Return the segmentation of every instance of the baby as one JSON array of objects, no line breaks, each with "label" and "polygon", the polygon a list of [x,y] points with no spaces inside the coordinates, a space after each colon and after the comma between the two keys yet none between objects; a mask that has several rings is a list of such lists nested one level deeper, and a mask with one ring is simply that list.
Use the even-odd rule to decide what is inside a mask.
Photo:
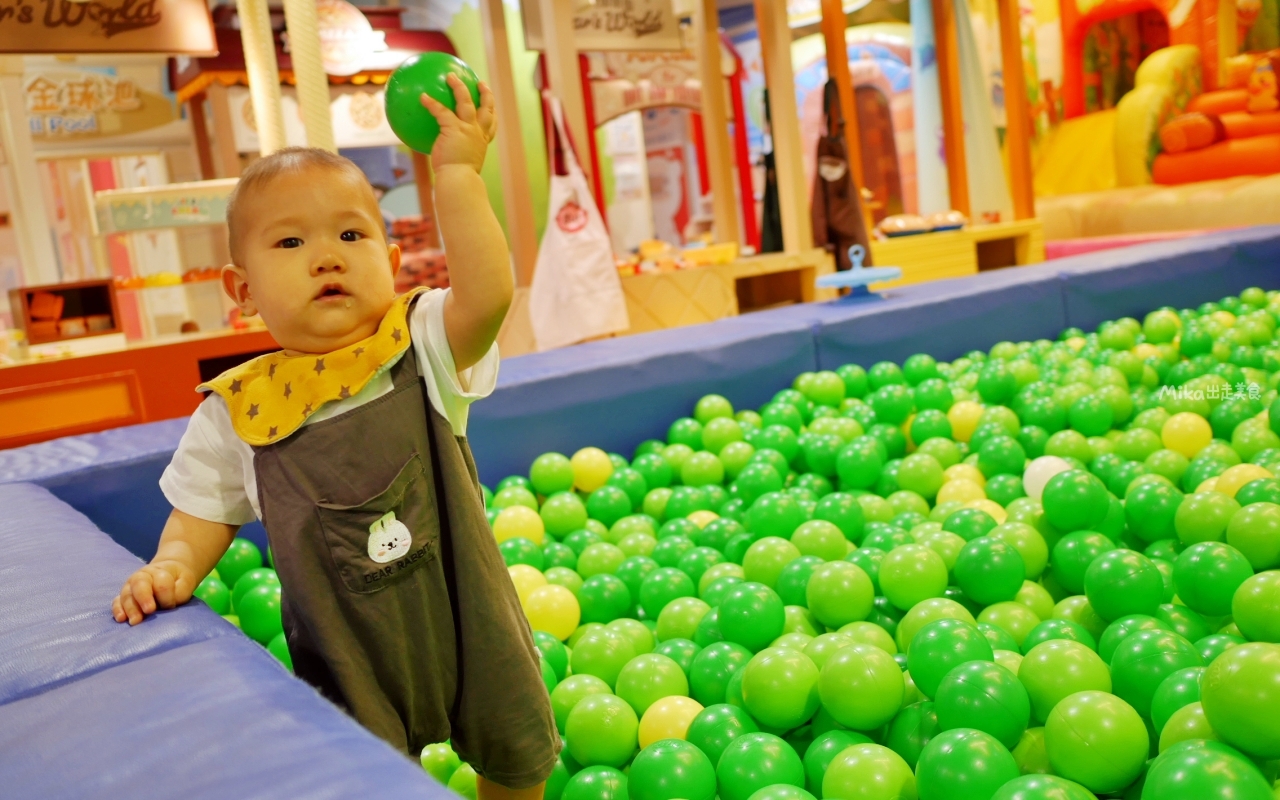
[{"label": "baby", "polygon": [[115,620],[138,625],[147,614],[184,603],[225,552],[239,527],[259,517],[266,527],[282,589],[284,628],[295,672],[376,734],[408,754],[445,739],[479,773],[478,792],[483,800],[537,800],[556,760],[558,740],[532,637],[487,521],[465,432],[469,403],[493,391],[498,367],[496,336],[514,291],[506,245],[479,173],[496,125],[491,91],[482,85],[478,111],[460,82],[450,75],[457,114],[423,94],[421,100],[442,127],[432,154],[439,225],[449,256],[452,289],[394,295],[400,250],[389,242],[372,188],[354,163],[326,151],[293,147],[256,161],[243,175],[226,208],[232,263],[222,270],[223,287],[245,315],[260,314],[282,350],[253,360],[199,387],[212,392],[197,409],[160,484],[173,508],[152,561],[130,577],[112,605]]}]

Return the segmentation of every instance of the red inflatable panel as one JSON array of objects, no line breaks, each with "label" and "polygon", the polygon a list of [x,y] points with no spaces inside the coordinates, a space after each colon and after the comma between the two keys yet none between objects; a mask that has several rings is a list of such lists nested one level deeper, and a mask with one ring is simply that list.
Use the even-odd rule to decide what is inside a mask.
[{"label": "red inflatable panel", "polygon": [[1253,114],[1244,112],[1233,112],[1221,115],[1221,120],[1226,131],[1227,139],[1241,139],[1271,134],[1280,133],[1280,111]]}]

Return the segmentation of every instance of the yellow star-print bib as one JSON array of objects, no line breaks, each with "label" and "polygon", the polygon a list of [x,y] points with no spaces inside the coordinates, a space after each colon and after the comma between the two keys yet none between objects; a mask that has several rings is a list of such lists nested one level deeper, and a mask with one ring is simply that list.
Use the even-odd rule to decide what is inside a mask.
[{"label": "yellow star-print bib", "polygon": [[214,391],[226,401],[234,430],[241,439],[253,446],[267,445],[289,436],[326,403],[351,397],[360,391],[388,364],[400,357],[410,345],[408,318],[409,307],[421,288],[396,298],[373,336],[344,348],[322,355],[289,355],[282,351],[261,356],[234,368],[199,386],[197,391]]}]

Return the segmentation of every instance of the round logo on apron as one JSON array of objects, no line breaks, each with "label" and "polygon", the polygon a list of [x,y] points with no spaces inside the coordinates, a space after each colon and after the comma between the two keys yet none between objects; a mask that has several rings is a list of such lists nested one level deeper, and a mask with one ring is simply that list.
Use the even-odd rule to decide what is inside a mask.
[{"label": "round logo on apron", "polygon": [[406,526],[395,518],[394,512],[389,512],[371,525],[367,548],[369,557],[376,563],[384,564],[404,556],[409,550],[412,544],[412,534]]}]

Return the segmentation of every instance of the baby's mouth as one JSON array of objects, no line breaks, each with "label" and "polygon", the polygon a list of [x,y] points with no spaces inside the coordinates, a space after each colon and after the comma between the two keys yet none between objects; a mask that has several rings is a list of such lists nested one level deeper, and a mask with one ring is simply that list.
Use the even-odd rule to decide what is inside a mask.
[{"label": "baby's mouth", "polygon": [[342,298],[349,297],[348,293],[344,289],[340,284],[332,283],[322,287],[315,299],[321,300]]}]

